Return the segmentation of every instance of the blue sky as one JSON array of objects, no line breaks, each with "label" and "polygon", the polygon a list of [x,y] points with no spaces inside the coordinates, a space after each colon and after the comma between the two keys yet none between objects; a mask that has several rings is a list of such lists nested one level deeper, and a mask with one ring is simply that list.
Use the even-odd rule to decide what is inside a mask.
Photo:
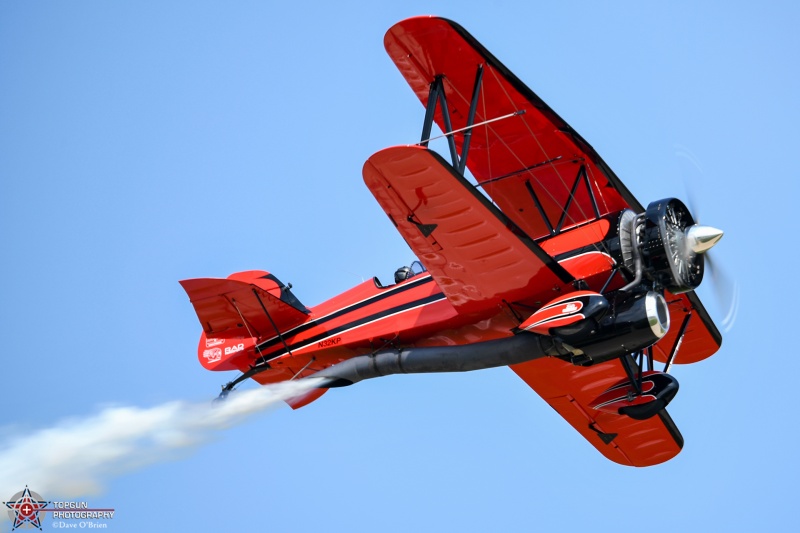
[{"label": "blue sky", "polygon": [[[394,376],[334,391],[299,412],[283,407],[226,432],[182,458],[114,478],[91,504],[117,508],[113,530],[416,531],[617,531],[621,522],[654,530],[792,531],[800,460],[795,452],[795,385],[780,378],[793,368],[792,290],[798,134],[798,7],[790,2],[673,3],[558,3],[498,2],[311,3],[223,2],[1,2],[0,12],[0,283],[3,348],[1,439],[96,413],[107,405],[155,406],[174,399],[209,400],[231,376],[206,372],[195,359],[200,325],[177,280],[265,268],[292,285],[305,305],[315,305],[376,274],[385,279],[413,256],[365,187],[360,174],[365,159],[382,147],[418,141],[424,111],[382,49],[383,33],[394,23],[413,14],[436,14],[457,20],[586,138],[642,202],[686,194],[686,155],[693,157],[688,180],[704,222],[726,230],[714,258],[741,287],[741,310],[719,353],[705,362],[673,369],[682,389],[669,409],[687,441],[682,454],[664,465],[637,471],[608,462],[507,368],[460,375]],[[709,283],[698,291],[717,321],[723,318]]]}]

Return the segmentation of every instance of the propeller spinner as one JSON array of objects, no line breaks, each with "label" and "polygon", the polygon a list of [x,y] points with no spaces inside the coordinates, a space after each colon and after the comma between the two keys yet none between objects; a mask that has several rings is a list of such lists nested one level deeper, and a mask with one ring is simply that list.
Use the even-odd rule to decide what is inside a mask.
[{"label": "propeller spinner", "polygon": [[704,253],[713,247],[722,237],[724,232],[714,227],[695,224],[685,229],[685,241],[688,249],[697,254]]}]

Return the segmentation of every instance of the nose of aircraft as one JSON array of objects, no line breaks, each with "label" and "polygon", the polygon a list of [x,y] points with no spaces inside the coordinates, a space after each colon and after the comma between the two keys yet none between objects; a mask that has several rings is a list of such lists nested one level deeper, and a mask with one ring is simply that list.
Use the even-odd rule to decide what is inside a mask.
[{"label": "nose of aircraft", "polygon": [[714,246],[722,237],[725,232],[713,227],[696,224],[689,227],[685,230],[686,242],[689,248],[695,253],[704,253]]}]

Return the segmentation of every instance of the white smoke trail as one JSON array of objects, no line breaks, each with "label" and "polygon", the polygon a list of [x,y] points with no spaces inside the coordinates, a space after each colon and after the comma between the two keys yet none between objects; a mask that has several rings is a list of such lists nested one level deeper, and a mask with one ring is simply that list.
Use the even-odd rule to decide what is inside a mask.
[{"label": "white smoke trail", "polygon": [[284,400],[302,395],[320,384],[321,380],[306,379],[261,387],[256,389],[233,393],[223,402],[190,403],[177,401],[149,408],[127,407],[108,408],[93,416],[62,422],[55,426],[10,439],[0,444],[0,497],[9,497],[27,486],[50,498],[57,496],[71,498],[99,492],[105,480],[146,465],[176,458],[181,451],[207,441],[216,431],[230,427]]}]

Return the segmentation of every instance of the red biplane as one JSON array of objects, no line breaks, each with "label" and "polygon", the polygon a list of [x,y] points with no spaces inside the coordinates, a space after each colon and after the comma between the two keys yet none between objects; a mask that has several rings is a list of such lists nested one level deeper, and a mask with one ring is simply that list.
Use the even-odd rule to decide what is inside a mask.
[{"label": "red biplane", "polygon": [[[394,284],[382,284],[377,277],[309,309],[276,277],[265,271],[240,272],[223,279],[207,278],[182,281],[203,327],[198,352],[200,363],[209,370],[243,372],[223,388],[222,397],[248,377],[265,384],[311,377],[326,378],[323,387],[290,402],[295,408],[314,401],[329,388],[396,373],[449,372],[508,366],[604,455],[617,463],[638,466],[655,465],[676,456],[684,445],[681,435],[665,408],[678,391],[678,382],[668,371],[672,363],[693,363],[713,355],[721,346],[721,336],[694,291],[704,274],[704,253],[723,235],[720,230],[696,224],[683,202],[668,197],[643,207],[587,142],[460,25],[439,17],[416,17],[398,23],[385,34],[385,48],[425,108],[420,144],[387,148],[369,158],[363,168],[363,180],[419,260],[397,272]],[[449,160],[427,148],[434,122],[446,134]],[[663,371],[654,370],[654,361],[665,363]],[[468,168],[475,182],[464,176]]]}]

